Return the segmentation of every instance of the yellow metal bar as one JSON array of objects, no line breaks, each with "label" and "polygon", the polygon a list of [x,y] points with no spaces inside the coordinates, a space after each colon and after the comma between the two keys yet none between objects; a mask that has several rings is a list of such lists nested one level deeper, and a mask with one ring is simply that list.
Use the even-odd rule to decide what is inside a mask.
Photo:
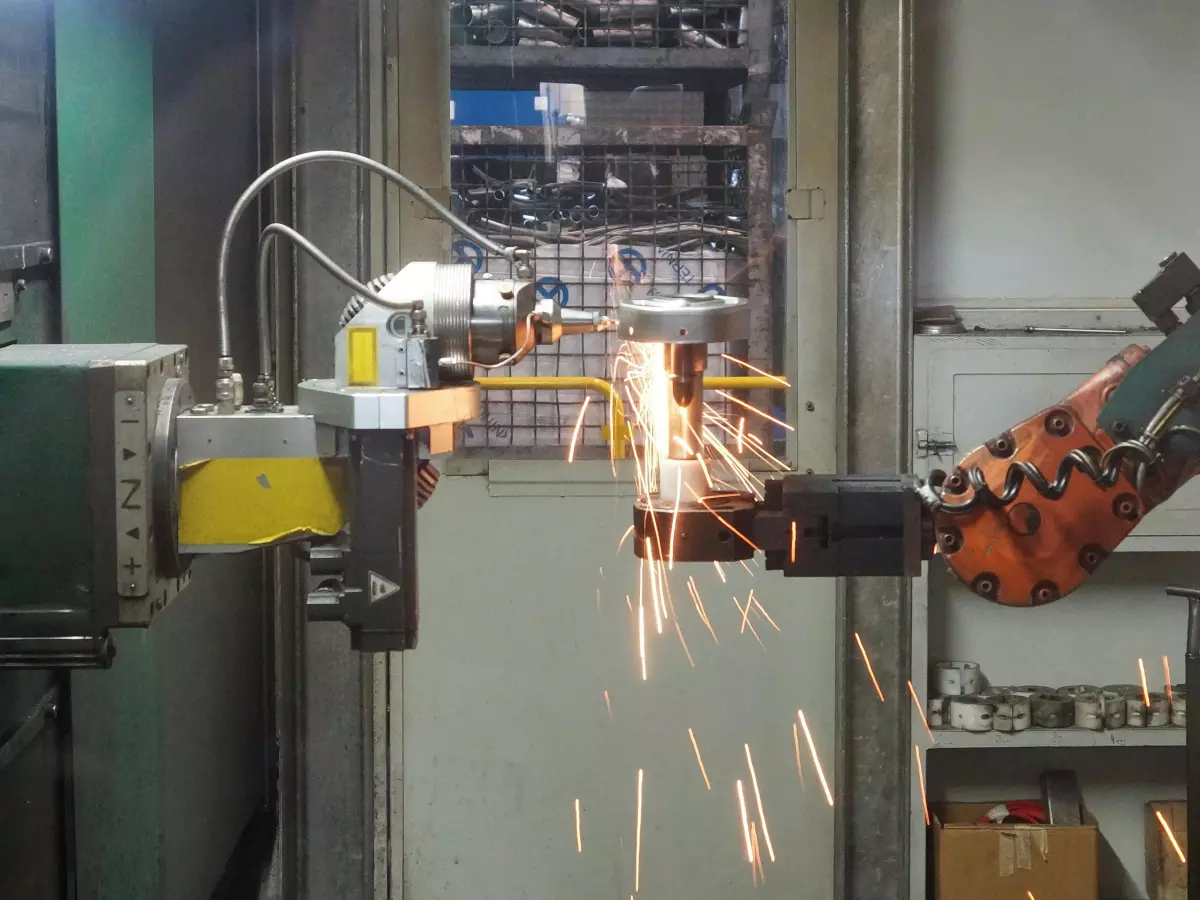
[{"label": "yellow metal bar", "polygon": [[[526,377],[496,376],[476,379],[483,390],[591,390],[602,394],[612,410],[612,426],[608,437],[613,446],[613,457],[623,459],[626,455],[626,441],[632,438],[626,423],[622,399],[611,383],[599,377],[561,376],[544,376]],[[761,376],[741,376],[713,377],[705,376],[704,388],[714,390],[776,390],[785,386],[780,380]]]},{"label": "yellow metal bar", "polygon": [[613,457],[619,459],[626,458],[626,442],[631,436],[626,424],[622,399],[609,381],[596,377],[554,376],[521,377],[497,376],[476,379],[483,390],[591,390],[602,394],[611,408],[611,428],[608,436],[613,448]]}]

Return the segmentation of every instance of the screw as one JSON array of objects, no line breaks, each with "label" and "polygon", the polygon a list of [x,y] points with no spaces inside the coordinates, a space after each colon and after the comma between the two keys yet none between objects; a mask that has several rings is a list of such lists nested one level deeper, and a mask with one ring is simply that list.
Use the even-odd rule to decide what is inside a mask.
[{"label": "screw", "polygon": [[27,282],[23,277],[15,280],[14,286],[15,292],[18,294],[23,293],[27,288]]},{"label": "screw", "polygon": [[127,589],[131,592],[136,591],[136,584],[131,582],[126,585]]},{"label": "screw", "polygon": [[815,409],[815,404],[810,401],[806,403],[806,410],[812,413]]},{"label": "screw", "polygon": [[126,396],[125,401],[127,405],[132,406],[134,403],[134,398],[131,396]]},{"label": "screw", "polygon": [[1164,267],[1168,265],[1175,260],[1178,256],[1178,252],[1172,252],[1159,263],[1160,267]]},{"label": "screw", "polygon": [[40,262],[45,263],[50,263],[53,259],[53,253],[52,249],[48,247],[45,247],[40,249],[39,256]]}]

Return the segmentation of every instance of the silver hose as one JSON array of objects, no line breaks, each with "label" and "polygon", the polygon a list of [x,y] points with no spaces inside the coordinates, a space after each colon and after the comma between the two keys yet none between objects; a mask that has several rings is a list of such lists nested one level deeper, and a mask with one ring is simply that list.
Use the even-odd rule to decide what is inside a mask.
[{"label": "silver hose", "polygon": [[241,218],[257,194],[279,175],[311,162],[346,162],[369,170],[404,189],[459,232],[488,251],[514,262],[522,262],[522,251],[513,247],[504,247],[469,225],[408,177],[368,157],[346,151],[321,150],[302,153],[279,162],[262,173],[240,196],[231,211],[223,228],[219,251],[217,281],[217,299],[219,322],[218,345],[218,372],[233,372],[228,303],[228,267],[234,233]]},{"label": "silver hose", "polygon": [[272,223],[264,228],[260,236],[257,250],[258,296],[257,309],[258,317],[259,373],[263,376],[270,376],[271,346],[269,332],[269,271],[270,251],[277,236],[286,237],[307,253],[327,272],[357,295],[390,309],[402,312],[410,312],[423,307],[422,301],[398,301],[385,298],[370,286],[360,282],[343,269],[312,242],[294,229],[280,223]]}]

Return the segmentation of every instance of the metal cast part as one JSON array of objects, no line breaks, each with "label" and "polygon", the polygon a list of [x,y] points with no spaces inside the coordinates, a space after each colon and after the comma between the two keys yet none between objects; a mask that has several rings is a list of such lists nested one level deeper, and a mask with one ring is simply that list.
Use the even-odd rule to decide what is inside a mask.
[{"label": "metal cast part", "polygon": [[[670,381],[670,401],[668,405],[668,433],[669,437],[668,456],[673,459],[686,459],[694,457],[703,447],[703,377],[707,362],[707,347],[703,344],[685,344],[669,343],[664,345],[665,365]],[[660,472],[660,486],[665,482]]]},{"label": "metal cast part", "polygon": [[301,413],[297,406],[289,406],[270,413],[261,412],[245,407],[231,414],[223,414],[213,411],[190,411],[180,415],[177,422],[178,442],[177,467],[187,467],[202,461],[231,458],[265,458],[326,457],[335,455],[335,441],[331,428],[318,425],[311,414]]},{"label": "metal cast part", "polygon": [[749,303],[746,299],[713,294],[632,297],[620,303],[618,333],[621,339],[644,342],[700,344],[728,342],[745,338],[749,331],[750,319]]},{"label": "metal cast part", "polygon": [[748,539],[754,524],[754,501],[748,497],[722,497],[704,501],[706,506],[680,506],[677,514],[675,505],[663,502],[656,496],[637,498],[634,505],[634,550],[637,558],[646,558],[649,546],[649,557],[655,559],[673,559],[677,562],[699,562],[708,561],[729,562],[753,558],[755,549]]}]

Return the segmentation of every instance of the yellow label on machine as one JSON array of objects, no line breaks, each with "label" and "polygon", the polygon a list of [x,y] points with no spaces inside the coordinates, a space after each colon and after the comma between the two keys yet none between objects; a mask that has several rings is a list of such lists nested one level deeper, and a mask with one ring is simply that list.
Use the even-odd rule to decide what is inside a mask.
[{"label": "yellow label on machine", "polygon": [[347,329],[347,383],[352,386],[374,386],[378,384],[378,336],[376,327],[354,326]]},{"label": "yellow label on machine", "polygon": [[230,458],[209,460],[186,467],[180,473],[179,543],[184,552],[223,552],[262,546],[310,536],[332,536],[340,531],[345,521],[342,465],[337,461],[302,457],[298,458]]}]

